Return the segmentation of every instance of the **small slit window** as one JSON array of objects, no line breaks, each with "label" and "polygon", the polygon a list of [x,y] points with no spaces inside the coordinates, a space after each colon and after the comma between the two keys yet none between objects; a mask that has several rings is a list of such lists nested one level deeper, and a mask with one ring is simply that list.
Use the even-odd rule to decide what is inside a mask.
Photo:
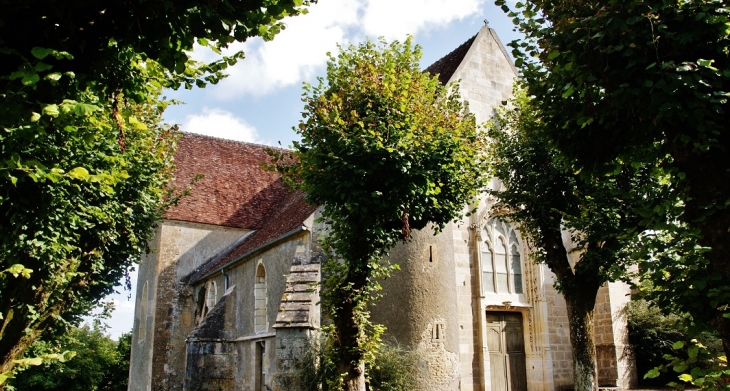
[{"label": "small slit window", "polygon": [[268,328],[267,315],[267,298],[266,275],[265,266],[260,262],[257,267],[255,279],[254,296],[255,303],[254,324],[255,333],[259,333],[266,332]]},{"label": "small slit window", "polygon": [[142,342],[146,339],[147,325],[147,321],[148,303],[149,299],[148,294],[148,284],[146,281],[142,289],[140,301],[140,312],[138,332],[138,341]]}]

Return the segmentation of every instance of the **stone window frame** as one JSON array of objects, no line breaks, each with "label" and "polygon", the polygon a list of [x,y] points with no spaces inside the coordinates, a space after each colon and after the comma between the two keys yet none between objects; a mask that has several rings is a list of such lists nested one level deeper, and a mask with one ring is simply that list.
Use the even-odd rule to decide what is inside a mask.
[{"label": "stone window frame", "polygon": [[[518,231],[509,223],[496,217],[490,217],[481,229],[479,243],[478,243],[481,261],[479,274],[482,297],[491,296],[510,297],[522,302],[525,298],[525,261],[523,243]],[[507,291],[501,291],[498,281],[497,270],[498,255],[505,255],[504,268],[507,275]],[[491,285],[493,288],[490,292],[485,276],[487,272],[487,265],[491,266],[492,281]],[[518,256],[519,275],[521,279],[515,280],[514,256]],[[502,242],[506,254],[498,254],[494,244]],[[502,224],[501,233],[496,229],[497,224]]]}]

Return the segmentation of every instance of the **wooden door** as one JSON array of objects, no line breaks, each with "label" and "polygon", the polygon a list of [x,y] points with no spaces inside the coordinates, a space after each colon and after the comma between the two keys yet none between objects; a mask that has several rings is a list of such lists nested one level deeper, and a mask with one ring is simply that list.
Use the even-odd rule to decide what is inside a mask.
[{"label": "wooden door", "polygon": [[487,332],[487,345],[490,359],[491,391],[527,391],[525,352],[522,319],[522,314],[513,312],[486,312]]}]

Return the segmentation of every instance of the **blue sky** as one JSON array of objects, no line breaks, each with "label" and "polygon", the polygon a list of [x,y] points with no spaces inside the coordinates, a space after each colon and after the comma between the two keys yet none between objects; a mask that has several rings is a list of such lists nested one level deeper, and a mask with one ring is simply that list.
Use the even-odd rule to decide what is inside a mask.
[{"label": "blue sky", "polygon": [[[303,105],[301,98],[302,82],[314,82],[317,76],[325,76],[326,52],[337,53],[337,44],[359,43],[369,38],[383,37],[388,41],[405,39],[408,34],[413,35],[415,43],[422,46],[423,57],[421,63],[423,69],[450,52],[478,32],[486,19],[505,44],[519,37],[510,19],[490,0],[321,0],[311,7],[309,14],[285,20],[287,28],[269,43],[257,39],[233,46],[232,50],[245,50],[246,58],[228,70],[230,76],[217,85],[202,89],[169,91],[166,96],[186,103],[171,107],[165,113],[165,122],[178,124],[181,130],[224,138],[263,144],[288,146],[298,137],[292,129],[299,122]],[[131,329],[134,316],[134,297],[127,299],[129,291],[107,297],[115,303],[116,311],[108,322],[110,335],[114,338]],[[194,52],[194,57],[200,60],[211,60],[215,58],[211,52],[199,49]],[[133,276],[133,294],[136,289],[136,272]]]}]

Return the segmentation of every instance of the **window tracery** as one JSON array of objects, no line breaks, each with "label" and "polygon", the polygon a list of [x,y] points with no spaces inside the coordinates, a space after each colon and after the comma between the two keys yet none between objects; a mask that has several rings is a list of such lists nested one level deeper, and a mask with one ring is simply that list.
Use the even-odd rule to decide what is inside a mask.
[{"label": "window tracery", "polygon": [[497,218],[490,218],[486,224],[482,233],[481,249],[482,253],[482,288],[484,294],[494,293],[499,294],[523,294],[522,265],[521,244],[514,228],[509,224]]}]

